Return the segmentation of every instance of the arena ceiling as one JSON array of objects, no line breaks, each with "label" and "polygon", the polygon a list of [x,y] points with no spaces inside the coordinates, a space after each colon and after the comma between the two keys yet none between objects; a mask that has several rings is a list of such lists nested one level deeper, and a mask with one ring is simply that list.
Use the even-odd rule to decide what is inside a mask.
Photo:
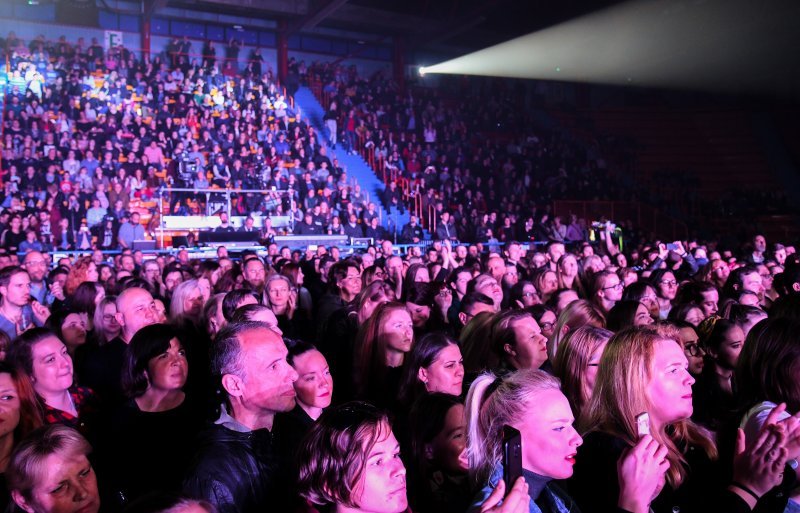
[{"label": "arena ceiling", "polygon": [[155,0],[155,9],[168,6],[222,13],[286,20],[291,32],[302,32],[318,27],[332,28],[373,35],[375,41],[383,41],[394,36],[405,36],[409,50],[428,50],[454,56],[496,44],[617,3],[618,0],[492,0],[220,0]]}]

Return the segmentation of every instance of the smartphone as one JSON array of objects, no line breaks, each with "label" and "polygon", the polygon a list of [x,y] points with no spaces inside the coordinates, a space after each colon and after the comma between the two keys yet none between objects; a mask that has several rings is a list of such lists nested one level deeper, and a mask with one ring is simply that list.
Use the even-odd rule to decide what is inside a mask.
[{"label": "smartphone", "polygon": [[674,243],[668,243],[666,246],[667,250],[672,251],[677,251],[678,249],[678,245]]},{"label": "smartphone", "polygon": [[310,251],[316,251],[318,248],[318,246],[316,245],[311,244],[310,246],[309,244],[307,249]]},{"label": "smartphone", "polygon": [[503,478],[506,487],[504,495],[508,495],[517,480],[522,474],[522,457],[521,436],[518,430],[508,425],[504,425],[503,430],[503,447],[502,452],[503,462]]},{"label": "smartphone", "polygon": [[649,415],[646,411],[636,416],[637,431],[640,438],[646,435],[651,435],[650,424]]}]

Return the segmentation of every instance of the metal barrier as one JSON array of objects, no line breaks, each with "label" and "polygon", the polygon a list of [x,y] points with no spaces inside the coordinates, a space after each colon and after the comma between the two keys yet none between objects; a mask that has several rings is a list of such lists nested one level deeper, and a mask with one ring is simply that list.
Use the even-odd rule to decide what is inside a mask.
[{"label": "metal barrier", "polygon": [[553,202],[553,215],[560,216],[567,221],[572,214],[589,222],[603,218],[619,223],[630,219],[639,228],[670,240],[684,240],[688,238],[688,228],[685,223],[662,213],[654,207],[635,201],[628,202],[622,201],[581,201],[557,200]]}]

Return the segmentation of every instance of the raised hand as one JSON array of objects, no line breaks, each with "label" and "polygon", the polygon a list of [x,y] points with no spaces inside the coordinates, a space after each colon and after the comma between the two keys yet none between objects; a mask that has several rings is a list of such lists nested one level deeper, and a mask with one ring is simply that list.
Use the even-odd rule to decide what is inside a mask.
[{"label": "raised hand", "polygon": [[733,486],[742,485],[748,489],[744,492],[752,492],[759,498],[782,482],[784,467],[788,457],[785,428],[782,423],[777,423],[777,418],[785,409],[785,404],[780,404],[771,412],[755,440],[747,441],[743,430],[738,429],[733,465]]},{"label": "raised hand", "polygon": [[619,506],[624,509],[637,513],[648,513],[651,501],[660,493],[665,481],[664,476],[669,467],[669,462],[667,458],[667,448],[660,444],[649,435],[644,435],[635,446],[623,453],[617,464],[618,480],[620,485]]},{"label": "raised hand", "polygon": [[[529,505],[530,499],[528,495],[528,485],[523,477],[519,477],[508,495],[504,498],[506,486],[502,478],[493,491],[481,506],[481,513],[527,513],[529,510]],[[502,504],[498,503],[502,500]]]}]

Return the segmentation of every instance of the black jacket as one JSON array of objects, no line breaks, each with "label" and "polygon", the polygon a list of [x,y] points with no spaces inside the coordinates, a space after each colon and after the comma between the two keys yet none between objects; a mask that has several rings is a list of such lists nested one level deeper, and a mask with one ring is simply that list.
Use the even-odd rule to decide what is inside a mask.
[{"label": "black jacket", "polygon": [[[735,494],[727,489],[729,482],[729,469],[723,468],[720,462],[710,460],[701,447],[690,446],[684,452],[689,471],[683,483],[675,490],[667,484],[651,505],[651,511],[658,513],[667,513],[679,510],[683,513],[705,513],[709,512],[730,513],[745,513],[751,511],[746,503]],[[573,475],[567,482],[569,493],[583,513],[601,513],[615,511],[619,494],[619,486],[617,474],[617,461],[627,446],[623,440],[612,435],[599,432],[592,432],[585,436],[583,445],[579,447]],[[786,504],[786,498],[783,494],[783,500],[776,504],[766,497],[757,503],[756,512],[782,512]]]},{"label": "black jacket", "polygon": [[267,429],[244,432],[235,431],[219,424],[212,424],[200,434],[194,458],[184,483],[184,492],[194,498],[207,500],[214,505],[219,513],[262,513],[266,511],[282,511],[287,499],[281,491],[288,489],[281,480],[287,478],[280,462],[278,445],[273,434]]}]

